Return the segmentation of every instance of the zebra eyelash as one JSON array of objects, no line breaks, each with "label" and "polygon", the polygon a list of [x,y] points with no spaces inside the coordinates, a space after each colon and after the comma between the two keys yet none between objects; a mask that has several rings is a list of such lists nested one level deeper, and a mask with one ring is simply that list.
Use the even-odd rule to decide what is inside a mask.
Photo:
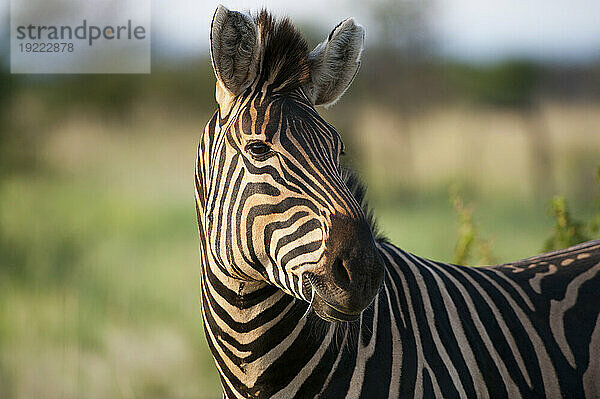
[{"label": "zebra eyelash", "polygon": [[275,153],[271,146],[267,143],[261,140],[253,140],[248,142],[244,148],[247,153],[254,159],[258,161],[264,161]]}]

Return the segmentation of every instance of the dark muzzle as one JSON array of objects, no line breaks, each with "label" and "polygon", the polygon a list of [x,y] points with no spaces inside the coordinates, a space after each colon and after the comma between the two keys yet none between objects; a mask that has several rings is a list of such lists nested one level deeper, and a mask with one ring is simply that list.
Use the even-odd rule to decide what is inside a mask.
[{"label": "dark muzzle", "polygon": [[324,269],[320,272],[308,273],[308,280],[311,284],[314,291],[312,306],[315,312],[322,318],[329,321],[352,321],[358,319],[361,313],[373,300],[380,288],[383,278],[383,264],[375,244],[370,227],[363,218],[358,219],[345,216],[332,216],[332,223],[329,238],[325,244],[328,251]]}]

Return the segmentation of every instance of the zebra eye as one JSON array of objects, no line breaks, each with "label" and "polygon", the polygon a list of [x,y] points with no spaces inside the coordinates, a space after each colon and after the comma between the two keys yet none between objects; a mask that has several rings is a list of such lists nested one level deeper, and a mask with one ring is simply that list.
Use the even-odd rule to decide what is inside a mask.
[{"label": "zebra eye", "polygon": [[271,153],[271,148],[266,143],[259,141],[248,143],[245,149],[254,157],[259,158],[264,158],[270,151]]}]

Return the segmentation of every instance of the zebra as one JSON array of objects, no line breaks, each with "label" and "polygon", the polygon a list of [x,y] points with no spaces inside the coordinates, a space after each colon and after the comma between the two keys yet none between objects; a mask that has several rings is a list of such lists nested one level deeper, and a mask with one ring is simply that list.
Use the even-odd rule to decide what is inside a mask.
[{"label": "zebra", "polygon": [[476,268],[451,265],[419,257],[398,248],[378,233],[364,198],[364,187],[356,175],[339,166],[344,147],[339,133],[318,114],[314,107],[333,104],[342,96],[358,72],[365,30],[351,18],[340,22],[312,52],[288,18],[277,19],[264,10],[252,16],[219,6],[213,17],[210,34],[211,61],[216,77],[215,95],[218,108],[206,126],[199,143],[195,175],[195,190],[201,252],[201,303],[205,336],[219,373],[225,398],[430,398],[557,398],[600,397],[600,240],[507,264]]}]

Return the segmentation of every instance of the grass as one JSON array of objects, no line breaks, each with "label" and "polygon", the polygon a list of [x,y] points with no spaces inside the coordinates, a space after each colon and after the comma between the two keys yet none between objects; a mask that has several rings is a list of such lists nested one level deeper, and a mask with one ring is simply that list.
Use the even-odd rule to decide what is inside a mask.
[{"label": "grass", "polygon": [[[193,202],[177,204],[148,204],[118,193],[108,192],[86,180],[53,178],[36,180],[23,178],[5,182],[0,191],[2,282],[2,310],[0,314],[0,343],[2,350],[3,389],[17,397],[62,397],[66,388],[77,398],[92,390],[100,397],[118,397],[131,395],[135,397],[163,396],[196,397],[200,393],[217,398],[219,389],[215,371],[203,340],[199,302],[197,240]],[[30,383],[36,371],[51,378],[51,383],[40,385]],[[124,374],[112,368],[126,367]]]},{"label": "grass", "polygon": [[[164,125],[156,127],[137,124],[133,129],[142,129],[130,134],[131,127],[121,126],[117,134],[108,133],[89,121],[74,119],[60,125],[56,134],[50,134],[41,156],[44,168],[36,173],[15,173],[0,181],[0,398],[133,397],[220,398],[220,384],[204,339],[200,309],[198,240],[193,192],[193,162],[197,137],[178,135],[177,128],[171,129],[172,137],[161,136]],[[199,128],[185,124],[186,131],[196,133]]]},{"label": "grass", "polygon": [[[389,206],[375,207],[375,213],[383,230],[395,244],[418,255],[442,261],[452,262],[456,242],[459,219],[447,196],[440,195],[440,197],[423,200],[399,207]],[[552,220],[546,216],[544,208],[528,201],[516,200],[509,198],[481,199],[471,201],[476,204],[473,210],[475,222],[481,235],[492,241],[494,260],[500,263],[518,259],[539,253],[552,225]]]}]

